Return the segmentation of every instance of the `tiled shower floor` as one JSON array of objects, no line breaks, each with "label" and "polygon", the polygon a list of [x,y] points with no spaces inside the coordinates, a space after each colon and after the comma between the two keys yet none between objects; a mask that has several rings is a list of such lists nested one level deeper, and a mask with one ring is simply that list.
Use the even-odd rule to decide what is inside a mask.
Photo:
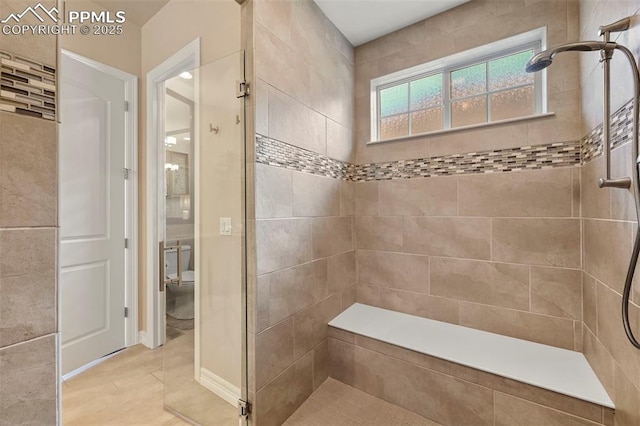
[{"label": "tiled shower floor", "polygon": [[356,426],[360,425],[375,426],[438,426],[440,425],[405,409],[373,396],[333,379],[329,378],[312,394],[284,424],[284,426]]}]

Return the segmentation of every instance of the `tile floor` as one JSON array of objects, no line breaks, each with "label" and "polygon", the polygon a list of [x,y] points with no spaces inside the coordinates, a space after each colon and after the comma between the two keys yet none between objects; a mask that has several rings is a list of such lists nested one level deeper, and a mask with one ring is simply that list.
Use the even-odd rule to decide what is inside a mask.
[{"label": "tile floor", "polygon": [[418,415],[407,410],[349,386],[339,381],[329,378],[312,394],[284,424],[284,426],[431,426],[439,426],[439,424]]},{"label": "tile floor", "polygon": [[[163,409],[163,383],[166,379],[163,373],[163,348],[152,350],[139,345],[127,349],[98,365],[63,383],[63,400],[62,423],[67,426],[128,425],[189,425],[184,420]],[[284,426],[437,426],[438,424],[406,410],[337,381],[329,377],[286,422]],[[205,398],[201,391],[188,397],[194,403],[183,407],[188,411],[201,406],[210,416],[214,409],[216,421],[200,421],[204,425],[238,425],[235,408],[225,403]],[[195,382],[189,383],[185,382],[181,391],[168,396],[172,405],[179,406],[183,397],[190,393]],[[186,333],[182,338],[188,339],[191,333]]]}]

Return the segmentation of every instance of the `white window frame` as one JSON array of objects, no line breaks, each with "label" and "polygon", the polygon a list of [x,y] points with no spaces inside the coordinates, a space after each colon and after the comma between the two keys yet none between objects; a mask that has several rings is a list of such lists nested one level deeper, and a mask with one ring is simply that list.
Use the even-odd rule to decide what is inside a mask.
[{"label": "white window frame", "polygon": [[[450,75],[453,71],[496,59],[526,50],[533,49],[535,54],[542,50],[546,49],[546,27],[541,27],[536,29],[475,48],[373,79],[371,81],[371,143],[378,143],[413,138],[435,133],[463,130],[470,128],[523,120],[548,115],[547,106],[547,79],[546,70],[534,74],[535,109],[533,115],[503,120],[489,121],[490,115],[490,96],[487,102],[487,115],[488,121],[469,126],[451,127]],[[412,134],[391,139],[379,139],[380,113],[380,90],[441,73],[443,74],[443,115],[444,125],[443,129],[431,132]],[[503,90],[491,91],[487,86],[486,96]]]}]

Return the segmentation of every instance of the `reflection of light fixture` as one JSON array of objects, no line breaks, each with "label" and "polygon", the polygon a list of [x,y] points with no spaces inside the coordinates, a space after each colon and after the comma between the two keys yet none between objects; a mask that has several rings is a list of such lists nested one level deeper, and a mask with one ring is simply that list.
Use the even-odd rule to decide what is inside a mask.
[{"label": "reflection of light fixture", "polygon": [[175,137],[169,136],[165,138],[165,145],[175,145],[177,144],[177,140]]},{"label": "reflection of light fixture", "polygon": [[192,139],[189,137],[184,137],[183,140],[185,141],[189,141]]},{"label": "reflection of light fixture", "polygon": [[165,170],[178,171],[180,167],[178,164],[166,163],[165,166]]},{"label": "reflection of light fixture", "polygon": [[181,195],[180,198],[180,207],[182,211],[182,219],[185,220],[189,219],[190,215],[190,210],[191,204],[190,199],[190,195]]},{"label": "reflection of light fixture", "polygon": [[193,78],[193,76],[190,72],[186,71],[183,72],[178,75],[181,77],[181,78],[189,80]]}]

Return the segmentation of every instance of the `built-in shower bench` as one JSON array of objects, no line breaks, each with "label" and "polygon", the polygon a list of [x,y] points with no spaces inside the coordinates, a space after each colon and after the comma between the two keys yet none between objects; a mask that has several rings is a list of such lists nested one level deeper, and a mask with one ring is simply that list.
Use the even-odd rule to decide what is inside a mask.
[{"label": "built-in shower bench", "polygon": [[444,425],[566,425],[613,424],[614,405],[582,353],[361,304],[355,304],[329,322],[329,375],[355,387],[408,409]]}]

